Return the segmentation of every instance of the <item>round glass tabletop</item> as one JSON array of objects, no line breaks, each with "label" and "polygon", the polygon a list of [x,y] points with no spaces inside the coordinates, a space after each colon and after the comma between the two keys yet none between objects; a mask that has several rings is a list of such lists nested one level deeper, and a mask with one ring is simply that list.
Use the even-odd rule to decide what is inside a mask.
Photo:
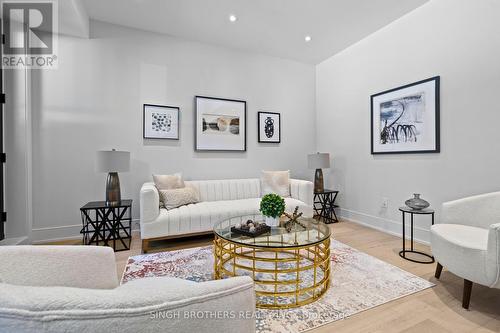
[{"label": "round glass tabletop", "polygon": [[409,207],[405,206],[403,206],[398,209],[402,212],[403,212],[415,214],[431,214],[435,212],[434,210],[430,208],[418,209],[413,209]]},{"label": "round glass tabletop", "polygon": [[216,235],[228,241],[252,247],[273,248],[285,248],[307,246],[313,245],[321,242],[330,237],[331,233],[330,228],[323,223],[311,218],[298,218],[299,224],[294,224],[293,228],[289,232],[283,227],[277,227],[273,226],[270,231],[255,237],[251,237],[238,234],[231,231],[231,227],[234,227],[236,224],[243,223],[249,220],[260,222],[264,221],[263,217],[247,216],[238,216],[221,221],[214,226],[214,231]]}]

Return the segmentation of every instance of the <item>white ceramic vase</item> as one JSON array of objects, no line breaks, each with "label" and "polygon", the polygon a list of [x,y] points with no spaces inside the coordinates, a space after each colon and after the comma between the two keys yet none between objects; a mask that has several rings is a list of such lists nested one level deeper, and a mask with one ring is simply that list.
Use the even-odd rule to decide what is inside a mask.
[{"label": "white ceramic vase", "polygon": [[279,225],[279,218],[265,216],[265,222],[268,226],[275,227]]}]

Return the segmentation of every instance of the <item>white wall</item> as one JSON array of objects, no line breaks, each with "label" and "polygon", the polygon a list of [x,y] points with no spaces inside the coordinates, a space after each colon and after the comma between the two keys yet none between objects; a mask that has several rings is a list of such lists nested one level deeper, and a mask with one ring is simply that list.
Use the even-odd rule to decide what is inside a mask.
[{"label": "white wall", "polygon": [[[442,202],[466,196],[500,189],[500,107],[498,103],[500,88],[500,20],[500,0],[433,0],[317,66],[317,150],[334,154],[333,166],[327,177],[329,183],[342,191],[340,198],[344,216],[397,234],[401,233],[401,217],[397,209],[413,192],[420,193],[437,209]],[[441,75],[441,154],[435,154],[370,156],[370,95],[436,75]],[[427,241],[429,220],[419,220],[416,237]],[[389,199],[389,209],[380,209],[383,196]]]},{"label": "white wall", "polygon": [[[88,201],[104,199],[105,175],[94,172],[95,150],[116,148],[131,151],[131,172],[120,174],[123,198],[134,198],[134,217],[138,218],[138,193],[142,183],[149,180],[152,173],[168,173],[182,171],[187,179],[209,179],[243,177],[258,177],[262,169],[291,170],[293,178],[310,178],[311,170],[307,170],[306,155],[315,151],[315,67],[287,60],[251,54],[97,22],[91,22],[91,39],[81,39],[61,36],[59,42],[59,69],[51,71],[35,71],[32,76],[33,132],[33,241],[78,235],[80,224],[79,207]],[[247,153],[194,153],[194,98],[195,94],[247,100]],[[180,141],[142,140],[142,103],[173,105],[181,108]],[[257,144],[257,112],[265,110],[282,113],[282,144]]]}]

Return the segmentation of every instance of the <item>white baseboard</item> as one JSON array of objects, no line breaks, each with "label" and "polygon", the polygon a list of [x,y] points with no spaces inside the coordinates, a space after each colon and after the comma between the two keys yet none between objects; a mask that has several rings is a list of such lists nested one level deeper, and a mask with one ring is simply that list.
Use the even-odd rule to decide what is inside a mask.
[{"label": "white baseboard", "polygon": [[[32,244],[38,244],[50,242],[54,242],[64,240],[77,239],[82,237],[80,231],[82,228],[82,224],[74,224],[76,225],[59,226],[40,228],[32,229]],[[132,219],[132,231],[140,230],[139,219]]]},{"label": "white baseboard", "polygon": [[7,238],[1,241],[0,242],[0,246],[17,245],[27,245],[28,243],[28,238],[27,236],[25,237],[19,237],[11,238]]},{"label": "white baseboard", "polygon": [[[375,229],[395,236],[402,237],[402,221],[395,221],[384,218],[363,213],[341,208],[340,211],[340,215],[343,219]],[[430,243],[429,229],[424,229],[418,226],[414,225],[414,241],[422,244],[429,245]],[[406,238],[409,239],[409,228],[408,224],[406,228],[407,232]]]}]

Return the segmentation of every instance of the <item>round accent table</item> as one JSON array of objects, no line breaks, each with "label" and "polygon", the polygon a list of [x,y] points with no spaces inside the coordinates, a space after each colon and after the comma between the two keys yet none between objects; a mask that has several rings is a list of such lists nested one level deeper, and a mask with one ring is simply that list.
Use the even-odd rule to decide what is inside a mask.
[{"label": "round accent table", "polygon": [[[425,209],[417,210],[407,207],[400,207],[399,209],[402,213],[402,227],[403,249],[398,253],[401,257],[407,260],[418,263],[429,264],[434,263],[434,257],[426,253],[421,252],[414,249],[414,215],[431,215],[431,224],[434,225],[434,216],[435,210],[427,208]],[[406,213],[410,215],[410,228],[411,226],[410,237],[411,241],[410,250],[406,249],[405,221],[405,217]],[[414,259],[409,258],[405,255],[408,253],[414,253],[429,258],[429,260],[422,261]]]},{"label": "round accent table", "polygon": [[308,218],[299,218],[300,225],[296,225],[289,231],[282,227],[273,226],[269,232],[256,237],[250,237],[237,234],[231,230],[235,224],[247,221],[248,217],[242,216],[222,221],[215,225],[214,230],[215,235],[214,244],[214,267],[215,279],[244,275],[252,277],[255,283],[256,303],[257,308],[278,309],[286,309],[301,306],[316,301],[328,290],[330,283],[330,241],[331,231],[324,223]]}]

